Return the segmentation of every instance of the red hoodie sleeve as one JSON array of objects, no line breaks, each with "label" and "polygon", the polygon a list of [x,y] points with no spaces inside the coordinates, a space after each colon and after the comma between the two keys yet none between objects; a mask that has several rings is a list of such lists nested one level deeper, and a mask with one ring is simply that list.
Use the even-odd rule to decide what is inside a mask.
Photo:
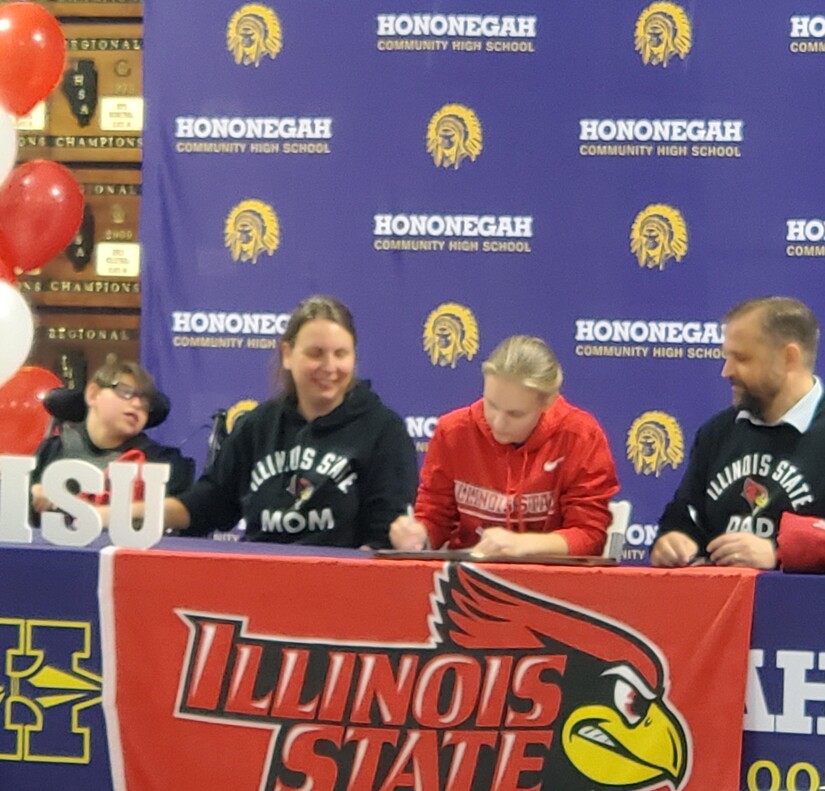
[{"label": "red hoodie sleeve", "polygon": [[562,515],[562,527],[554,532],[566,540],[570,555],[599,555],[603,550],[606,537],[606,530],[612,519],[608,506],[609,500],[620,490],[612,455],[604,432],[594,421],[594,425],[577,441],[578,461],[560,496],[560,503]]},{"label": "red hoodie sleeve", "polygon": [[450,464],[451,453],[446,447],[446,438],[439,423],[428,447],[420,478],[415,507],[415,517],[427,527],[431,548],[441,548],[457,526],[458,516],[454,493],[455,480]]},{"label": "red hoodie sleeve", "polygon": [[781,517],[777,541],[777,555],[781,569],[786,572],[812,572],[825,573],[825,519],[819,517],[798,515],[787,511]]}]

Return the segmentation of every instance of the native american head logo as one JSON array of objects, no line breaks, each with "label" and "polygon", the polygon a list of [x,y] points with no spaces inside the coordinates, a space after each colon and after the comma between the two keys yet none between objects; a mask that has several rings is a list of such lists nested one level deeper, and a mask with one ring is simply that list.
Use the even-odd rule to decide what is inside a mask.
[{"label": "native american head logo", "polygon": [[282,33],[280,21],[276,14],[266,6],[258,4],[247,4],[238,9],[229,20],[226,33],[227,48],[232,54],[236,64],[259,66],[265,56],[274,59],[282,49]]},{"label": "native american head logo", "polygon": [[436,574],[430,619],[430,640],[424,644],[322,643],[248,632],[246,619],[178,611],[189,630],[189,645],[182,669],[177,717],[272,730],[261,788],[313,787],[322,774],[324,788],[488,789],[501,786],[507,776],[524,788],[593,791],[681,789],[689,778],[692,761],[691,738],[682,717],[669,700],[669,679],[665,662],[657,647],[625,626],[569,604],[512,585],[468,565],[455,564]]},{"label": "native american head logo", "polygon": [[631,250],[636,256],[640,267],[663,270],[667,262],[674,259],[680,263],[688,251],[688,238],[686,225],[680,212],[672,207],[661,204],[651,204],[641,211],[636,217],[633,223],[630,236]]},{"label": "native american head logo", "polygon": [[635,48],[640,54],[645,65],[661,66],[665,68],[675,55],[684,60],[692,47],[692,31],[689,19],[684,10],[678,5],[668,2],[655,2],[642,11],[636,23],[634,39]]},{"label": "native american head logo", "polygon": [[747,501],[751,509],[751,515],[756,515],[761,511],[769,504],[770,498],[767,487],[749,477],[744,480],[741,496]]},{"label": "native american head logo", "polygon": [[659,476],[666,466],[676,469],[684,459],[684,443],[682,431],[678,423],[672,416],[660,411],[649,411],[642,414],[632,423],[627,436],[627,458],[633,463],[636,474]]},{"label": "native american head logo", "polygon": [[259,200],[251,199],[242,201],[232,209],[227,218],[224,231],[224,243],[229,250],[234,261],[257,263],[259,257],[263,252],[271,256],[280,244],[280,230],[278,218],[273,209],[267,204]]},{"label": "native american head logo", "polygon": [[482,132],[479,120],[475,112],[469,108],[458,104],[448,104],[439,109],[431,118],[426,132],[427,150],[431,155],[436,166],[440,167],[458,169],[464,159],[468,158],[474,162],[482,150]]},{"label": "native american head logo", "polygon": [[478,326],[474,316],[468,308],[455,303],[443,303],[430,313],[425,323],[423,338],[423,346],[428,355],[433,366],[456,368],[457,361],[463,357],[472,360],[479,348]]}]

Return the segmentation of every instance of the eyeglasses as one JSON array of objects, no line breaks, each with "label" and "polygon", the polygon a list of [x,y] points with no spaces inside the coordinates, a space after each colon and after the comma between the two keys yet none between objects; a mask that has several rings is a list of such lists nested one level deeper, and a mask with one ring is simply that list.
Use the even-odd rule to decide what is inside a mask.
[{"label": "eyeglasses", "polygon": [[101,386],[111,388],[118,397],[126,401],[130,401],[135,398],[139,398],[141,408],[147,412],[150,411],[150,397],[145,393],[124,382],[114,382],[114,383]]}]

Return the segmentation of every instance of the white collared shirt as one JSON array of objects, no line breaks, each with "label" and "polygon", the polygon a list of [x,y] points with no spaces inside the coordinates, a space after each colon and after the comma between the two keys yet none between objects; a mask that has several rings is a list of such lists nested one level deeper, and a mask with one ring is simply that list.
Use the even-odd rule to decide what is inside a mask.
[{"label": "white collared shirt", "polygon": [[814,384],[810,391],[797,402],[773,423],[767,423],[752,415],[749,410],[743,409],[737,412],[736,421],[746,419],[756,426],[776,426],[782,424],[789,424],[798,430],[800,434],[804,434],[811,425],[818,404],[823,394],[823,387],[822,380],[815,374]]}]

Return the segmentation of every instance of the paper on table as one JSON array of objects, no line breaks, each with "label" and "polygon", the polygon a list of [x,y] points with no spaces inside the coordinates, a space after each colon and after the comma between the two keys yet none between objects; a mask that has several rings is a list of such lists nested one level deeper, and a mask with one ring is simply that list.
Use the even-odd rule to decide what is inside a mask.
[{"label": "paper on table", "polygon": [[516,557],[501,555],[476,555],[471,549],[459,550],[428,550],[414,551],[379,549],[373,552],[374,557],[384,559],[407,560],[443,560],[480,563],[525,563],[555,565],[588,566],[618,566],[617,559],[597,556],[578,556],[550,554],[538,554],[522,557]]}]

